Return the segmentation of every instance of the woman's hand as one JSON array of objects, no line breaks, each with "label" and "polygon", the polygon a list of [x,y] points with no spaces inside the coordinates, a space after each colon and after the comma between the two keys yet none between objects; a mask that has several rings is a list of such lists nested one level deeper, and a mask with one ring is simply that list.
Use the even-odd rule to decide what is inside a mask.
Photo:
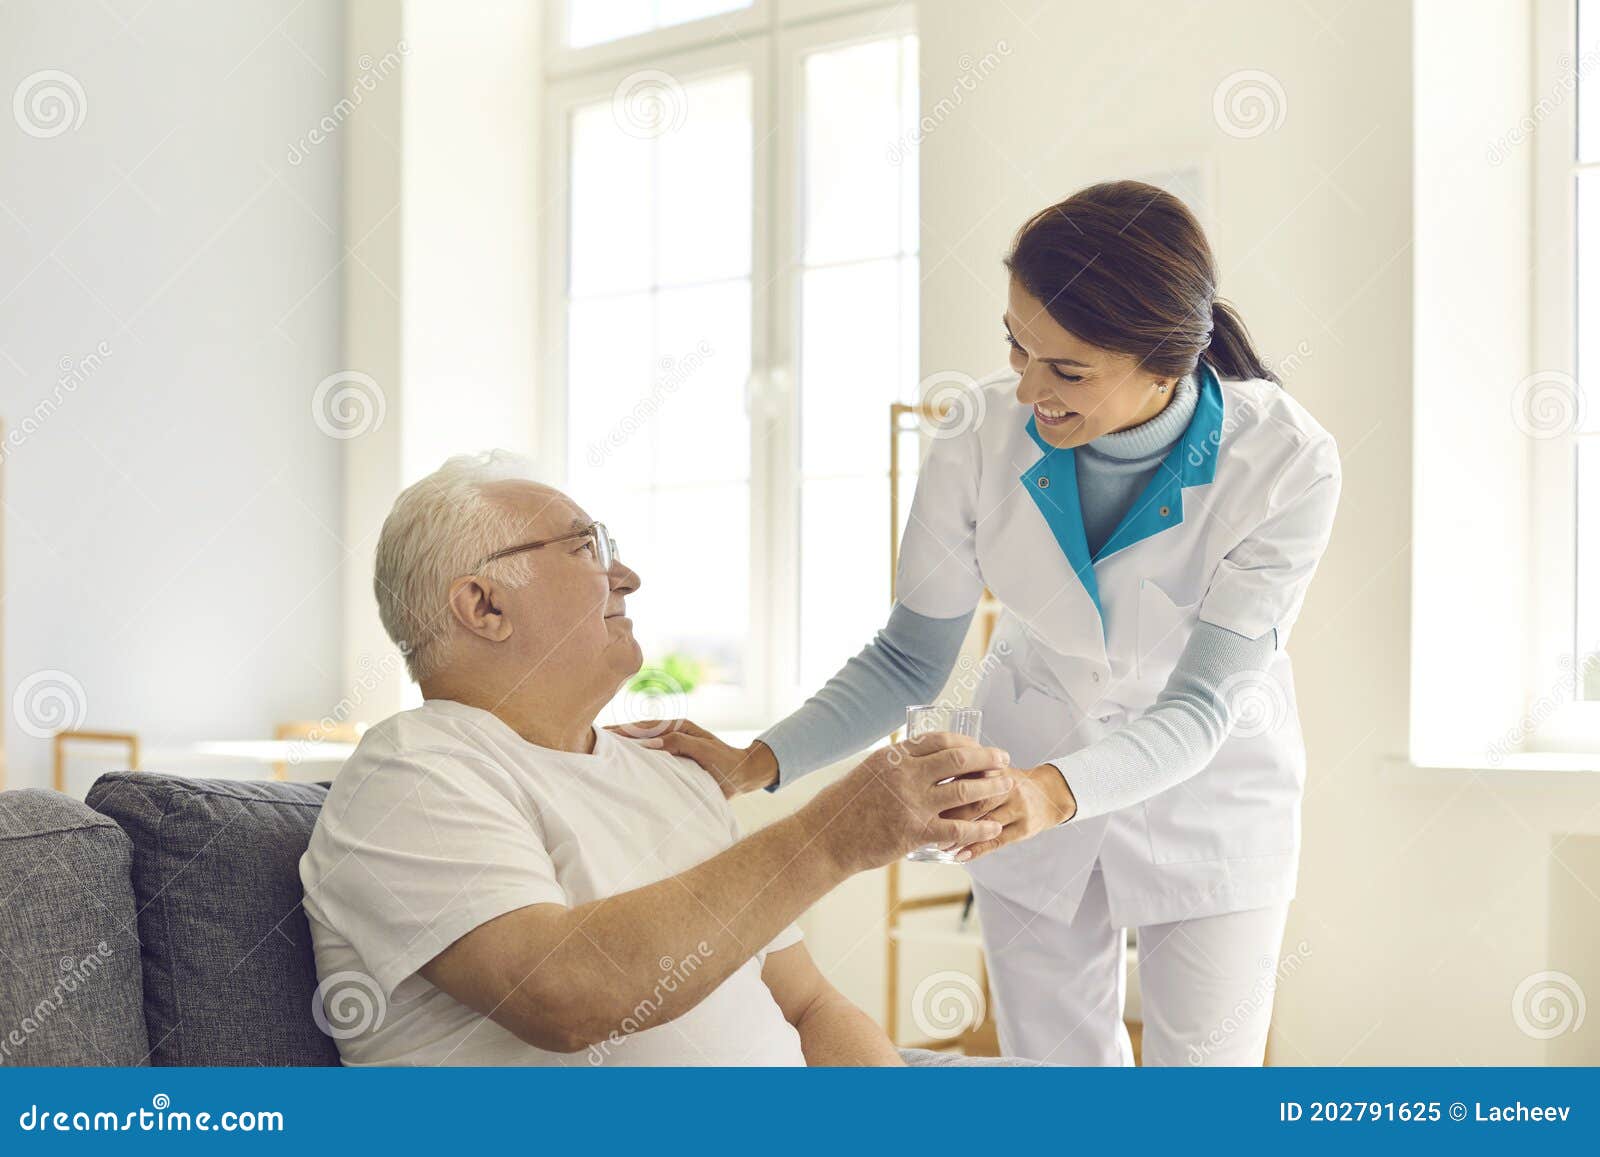
[{"label": "woman's hand", "polygon": [[723,742],[713,734],[687,720],[665,721],[647,720],[610,728],[622,734],[636,737],[645,736],[643,746],[661,750],[693,760],[713,776],[726,798],[767,787],[777,781],[778,771],[775,755],[763,742],[755,741],[747,748],[737,748]]},{"label": "woman's hand", "polygon": [[1054,827],[1076,815],[1076,802],[1061,772],[1054,765],[1047,764],[1027,769],[1012,769],[1009,773],[1014,782],[1013,790],[995,806],[993,800],[967,805],[942,813],[947,819],[986,819],[1000,822],[1003,826],[1000,838],[970,845],[966,848],[971,860]]}]

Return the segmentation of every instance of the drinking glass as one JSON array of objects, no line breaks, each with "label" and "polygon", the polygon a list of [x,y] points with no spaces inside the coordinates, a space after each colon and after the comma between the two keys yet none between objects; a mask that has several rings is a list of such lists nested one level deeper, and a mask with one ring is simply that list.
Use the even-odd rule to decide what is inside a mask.
[{"label": "drinking glass", "polygon": [[[910,741],[934,732],[945,732],[979,738],[981,722],[981,709],[951,706],[944,704],[908,706],[906,721],[906,740]],[[929,845],[916,849],[906,855],[906,861],[958,864],[953,851],[947,851],[937,845]]]}]

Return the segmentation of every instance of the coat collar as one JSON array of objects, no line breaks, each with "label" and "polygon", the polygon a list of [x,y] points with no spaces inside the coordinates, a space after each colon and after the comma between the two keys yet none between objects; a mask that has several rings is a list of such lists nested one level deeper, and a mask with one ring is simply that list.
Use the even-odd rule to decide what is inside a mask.
[{"label": "coat collar", "polygon": [[1202,361],[1197,369],[1199,396],[1195,411],[1186,429],[1098,552],[1090,553],[1083,524],[1074,449],[1050,446],[1039,434],[1035,420],[1030,414],[1025,430],[1044,455],[1018,477],[1046,521],[1058,545],[1104,620],[1094,565],[1110,555],[1182,523],[1184,516],[1183,492],[1186,488],[1210,483],[1214,478],[1224,416],[1222,392],[1214,371]]}]

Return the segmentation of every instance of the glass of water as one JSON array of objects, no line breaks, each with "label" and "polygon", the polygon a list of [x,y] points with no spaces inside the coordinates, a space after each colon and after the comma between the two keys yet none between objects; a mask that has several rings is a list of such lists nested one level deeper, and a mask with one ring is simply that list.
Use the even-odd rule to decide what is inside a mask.
[{"label": "glass of water", "polygon": [[[958,707],[942,704],[911,706],[907,708],[906,729],[906,741],[912,741],[930,733],[945,732],[979,738],[981,722],[981,710],[976,708]],[[905,858],[913,862],[959,863],[953,851],[947,851],[937,845],[928,845],[911,851]]]}]

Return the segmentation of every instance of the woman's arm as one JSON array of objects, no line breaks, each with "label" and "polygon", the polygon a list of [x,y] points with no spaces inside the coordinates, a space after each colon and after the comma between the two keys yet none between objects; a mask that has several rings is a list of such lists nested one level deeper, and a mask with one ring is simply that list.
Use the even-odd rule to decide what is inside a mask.
[{"label": "woman's arm", "polygon": [[1141,802],[1190,778],[1208,764],[1245,710],[1263,706],[1271,715],[1268,727],[1288,724],[1291,705],[1288,690],[1278,685],[1268,671],[1274,653],[1284,645],[1329,539],[1340,493],[1340,464],[1333,438],[1324,436],[1300,449],[1272,485],[1264,519],[1221,561],[1198,612],[1201,616],[1165,688],[1145,714],[1084,749],[1012,775],[1017,782],[1011,798],[990,816],[1006,824],[1001,839],[967,849],[974,857],[1078,816],[1100,815]]},{"label": "woman's arm", "polygon": [[1274,630],[1253,640],[1222,627],[1203,622],[1197,624],[1170,678],[1150,710],[1087,748],[1049,761],[1061,773],[1075,802],[1074,816],[1088,818],[1137,804],[1190,778],[1210,763],[1242,712],[1258,702],[1277,709],[1279,723],[1287,721],[1288,693],[1266,672],[1276,650]]},{"label": "woman's arm", "polygon": [[694,760],[713,774],[728,797],[759,788],[770,790],[792,783],[802,775],[862,751],[903,722],[905,707],[927,702],[939,692],[954,665],[973,614],[944,619],[926,617],[896,603],[886,625],[868,645],[796,711],[761,735],[749,748],[733,748],[692,724],[680,725],[647,744]]},{"label": "woman's arm", "polygon": [[1097,816],[1139,803],[1190,778],[1208,765],[1243,713],[1265,708],[1274,724],[1286,723],[1290,707],[1286,692],[1267,671],[1276,650],[1275,629],[1253,639],[1203,621],[1197,624],[1169,680],[1149,710],[1095,743],[1012,776],[1018,781],[1010,800],[987,815],[1005,825],[1000,839],[969,848],[974,858],[1067,820]]},{"label": "woman's arm", "polygon": [[776,757],[778,778],[768,789],[786,786],[805,774],[862,751],[904,722],[906,707],[929,702],[941,690],[956,661],[974,613],[943,620],[924,616],[896,603],[885,626],[869,644],[797,710],[758,737]]},{"label": "woman's arm", "polygon": [[812,698],[746,748],[733,748],[693,725],[680,725],[651,743],[697,762],[715,777],[726,795],[787,785],[804,774],[858,752],[887,734],[903,719],[905,707],[929,701],[938,693],[952,668],[984,588],[976,547],[977,499],[982,465],[976,427],[957,436],[935,439],[921,469],[900,552],[896,584],[898,598],[885,629]]}]

